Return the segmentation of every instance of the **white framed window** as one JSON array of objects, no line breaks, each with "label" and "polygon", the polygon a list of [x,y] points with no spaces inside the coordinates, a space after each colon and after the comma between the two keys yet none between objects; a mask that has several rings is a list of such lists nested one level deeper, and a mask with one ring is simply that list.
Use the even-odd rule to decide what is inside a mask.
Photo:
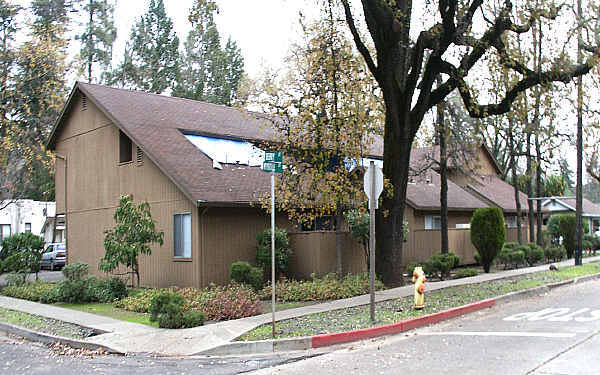
[{"label": "white framed window", "polygon": [[175,214],[174,217],[174,258],[191,258],[191,213],[182,213],[180,214]]},{"label": "white framed window", "polygon": [[11,234],[11,225],[9,224],[3,224],[1,225],[0,226],[0,240],[10,236]]},{"label": "white framed window", "polygon": [[425,229],[428,230],[440,230],[441,228],[441,217],[439,216],[425,216]]}]

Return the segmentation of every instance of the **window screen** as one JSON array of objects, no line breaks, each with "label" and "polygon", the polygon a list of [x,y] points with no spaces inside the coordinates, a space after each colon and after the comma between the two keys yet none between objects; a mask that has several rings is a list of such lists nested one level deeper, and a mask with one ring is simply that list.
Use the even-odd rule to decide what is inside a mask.
[{"label": "window screen", "polygon": [[174,214],[174,257],[187,258],[191,258],[191,214]]}]

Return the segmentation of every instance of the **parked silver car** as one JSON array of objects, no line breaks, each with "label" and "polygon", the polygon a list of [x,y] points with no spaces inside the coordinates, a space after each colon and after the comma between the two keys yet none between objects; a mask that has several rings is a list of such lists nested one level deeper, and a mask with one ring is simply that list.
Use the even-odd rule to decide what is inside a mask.
[{"label": "parked silver car", "polygon": [[51,270],[55,270],[57,268],[62,268],[66,263],[67,254],[66,247],[65,243],[52,243],[47,246],[42,255],[42,259],[40,260],[40,264],[41,268],[47,267]]}]

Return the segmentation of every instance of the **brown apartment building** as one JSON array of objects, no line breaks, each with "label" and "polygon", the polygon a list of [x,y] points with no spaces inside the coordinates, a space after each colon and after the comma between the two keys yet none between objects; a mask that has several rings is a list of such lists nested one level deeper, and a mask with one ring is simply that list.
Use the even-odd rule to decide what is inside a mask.
[{"label": "brown apartment building", "polygon": [[[152,256],[141,256],[141,284],[156,286],[205,286],[212,282],[223,283],[228,281],[230,264],[239,260],[253,261],[256,249],[256,234],[269,227],[269,219],[258,203],[261,197],[269,191],[269,175],[249,161],[236,159],[236,155],[218,159],[194,143],[194,137],[213,140],[217,146],[222,142],[235,142],[236,147],[276,138],[275,133],[256,115],[232,108],[195,101],[77,82],[52,133],[47,147],[56,154],[56,190],[57,212],[66,214],[68,262],[82,261],[89,264],[92,271],[98,274],[97,264],[104,254],[103,242],[104,231],[114,225],[113,217],[120,195],[131,194],[137,202],[148,201],[158,229],[165,232],[163,247],[154,246]],[[409,184],[406,217],[411,231],[405,262],[426,257],[436,248],[430,241],[437,238],[436,227],[439,214],[439,176],[433,169]],[[335,233],[325,230],[300,232],[298,226],[279,213],[277,225],[289,229],[294,252],[291,268],[296,277],[307,277],[312,273],[323,274],[335,270]],[[452,250],[467,249],[465,229],[474,210],[491,204],[461,184],[450,181],[448,198],[451,224],[459,234]],[[358,272],[364,269],[364,260],[359,245],[346,233],[344,272]],[[491,159],[483,159],[482,168],[495,174]],[[462,256],[465,263],[472,261],[472,249]],[[370,157],[381,157],[381,150],[373,149]]]}]

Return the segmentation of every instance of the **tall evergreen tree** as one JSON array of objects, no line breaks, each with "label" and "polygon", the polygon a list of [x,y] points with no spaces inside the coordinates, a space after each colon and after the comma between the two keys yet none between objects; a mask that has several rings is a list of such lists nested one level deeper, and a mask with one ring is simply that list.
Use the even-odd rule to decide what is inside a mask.
[{"label": "tall evergreen tree", "polygon": [[124,87],[136,89],[154,93],[164,93],[176,81],[179,74],[178,55],[179,40],[175,33],[172,20],[166,15],[163,0],[150,0],[149,8],[146,14],[140,18],[132,28],[130,36],[131,43],[127,44],[123,60],[121,64],[107,78],[108,83]]},{"label": "tall evergreen tree", "polygon": [[192,27],[184,44],[184,52],[180,58],[181,75],[173,94],[177,96],[198,100],[202,100],[218,104],[231,105],[237,98],[237,90],[243,74],[244,62],[241,52],[235,41],[229,38],[224,48],[222,48],[218,31],[214,19],[214,14],[218,12],[218,7],[214,0],[196,0],[188,17]]},{"label": "tall evergreen tree", "polygon": [[87,81],[92,83],[94,74],[93,70],[93,66],[96,62],[102,69],[102,71],[107,71],[111,64],[113,43],[116,38],[117,32],[114,23],[114,4],[108,0],[88,0],[83,7],[86,18],[85,31],[77,37],[81,42],[80,57],[82,61],[82,66],[87,74]]}]

